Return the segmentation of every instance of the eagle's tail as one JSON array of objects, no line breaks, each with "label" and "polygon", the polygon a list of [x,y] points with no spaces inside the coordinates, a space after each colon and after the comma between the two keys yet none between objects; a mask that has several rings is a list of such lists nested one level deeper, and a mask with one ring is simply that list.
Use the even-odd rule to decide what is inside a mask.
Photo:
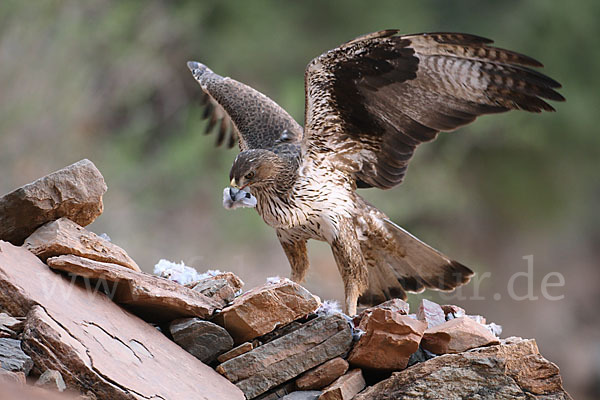
[{"label": "eagle's tail", "polygon": [[369,204],[364,215],[363,226],[369,230],[363,230],[361,246],[368,264],[369,287],[359,298],[359,305],[375,305],[392,298],[406,299],[406,292],[421,292],[425,289],[448,291],[467,283],[474,274],[472,270],[444,255],[418,239],[388,219],[383,213]]}]

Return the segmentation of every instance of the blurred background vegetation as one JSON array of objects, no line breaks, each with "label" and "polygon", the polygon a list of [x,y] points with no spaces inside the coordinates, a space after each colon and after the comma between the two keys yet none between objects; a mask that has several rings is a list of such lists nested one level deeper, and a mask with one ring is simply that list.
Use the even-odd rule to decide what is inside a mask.
[{"label": "blurred background vegetation", "polygon": [[[160,258],[186,262],[202,271],[211,268],[234,271],[251,286],[259,285],[268,276],[289,274],[287,262],[274,235],[253,210],[225,211],[221,205],[222,190],[228,183],[228,170],[237,151],[214,150],[214,137],[204,137],[200,92],[186,66],[187,59],[201,61],[220,74],[245,82],[275,99],[299,121],[303,122],[303,72],[310,59],[362,33],[396,27],[407,33],[430,31],[463,31],[495,39],[497,45],[533,56],[547,65],[542,71],[562,83],[567,103],[553,104],[559,112],[534,115],[521,112],[485,117],[456,133],[441,135],[438,140],[419,149],[402,186],[386,192],[372,190],[361,192],[401,225],[450,256],[491,277],[472,283],[455,297],[424,294],[434,300],[457,303],[504,326],[505,334],[536,338],[543,354],[561,367],[567,389],[576,398],[600,398],[600,290],[599,136],[600,1],[551,2],[546,0],[487,2],[475,1],[264,1],[4,1],[0,5],[0,191],[4,193],[82,158],[90,158],[103,173],[110,189],[105,196],[105,213],[90,228],[99,233],[106,232],[149,272]],[[306,287],[323,298],[341,299],[342,285],[327,245],[313,243],[310,250],[312,266]],[[536,301],[510,299],[507,284],[513,274],[527,271],[527,255],[534,255],[532,286]],[[565,286],[550,288],[548,293],[563,300],[545,300],[540,289],[545,275],[557,271],[565,276]],[[514,280],[516,294],[526,294],[530,284],[522,277]],[[410,297],[414,310],[421,295]]]}]

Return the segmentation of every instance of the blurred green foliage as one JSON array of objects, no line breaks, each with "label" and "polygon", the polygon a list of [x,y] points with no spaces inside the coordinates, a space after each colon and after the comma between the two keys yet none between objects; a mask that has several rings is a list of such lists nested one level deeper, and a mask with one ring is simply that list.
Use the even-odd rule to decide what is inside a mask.
[{"label": "blurred green foliage", "polygon": [[[287,274],[286,262],[273,233],[252,210],[225,212],[221,206],[221,191],[228,183],[228,170],[236,151],[214,150],[214,137],[205,137],[199,89],[187,69],[186,60],[199,60],[220,74],[246,83],[272,97],[302,123],[304,102],[304,68],[311,58],[360,34],[387,28],[398,28],[407,33],[430,31],[463,31],[495,39],[497,45],[530,55],[546,64],[542,71],[562,83],[566,103],[554,104],[558,112],[533,115],[521,112],[483,117],[457,133],[441,134],[437,141],[419,148],[403,185],[387,192],[373,190],[360,192],[416,235],[477,270],[501,273],[517,270],[522,255],[536,252],[544,261],[543,270],[579,274],[597,282],[600,253],[599,175],[600,143],[599,124],[600,2],[594,0],[565,2],[509,0],[500,2],[430,0],[414,1],[267,1],[104,1],[56,0],[34,1],[6,0],[0,3],[0,192],[5,192],[81,158],[91,158],[104,174],[110,189],[105,198],[106,212],[93,228],[107,232],[149,271],[159,258],[185,261],[200,268],[215,266],[234,270],[251,283],[261,282],[268,273]],[[583,283],[568,287],[574,324],[597,312],[589,308],[600,301],[596,285]],[[314,264],[332,263],[326,247],[316,246],[310,254]],[[325,293],[319,278],[312,282],[308,283]],[[488,290],[502,283],[488,282]]]}]

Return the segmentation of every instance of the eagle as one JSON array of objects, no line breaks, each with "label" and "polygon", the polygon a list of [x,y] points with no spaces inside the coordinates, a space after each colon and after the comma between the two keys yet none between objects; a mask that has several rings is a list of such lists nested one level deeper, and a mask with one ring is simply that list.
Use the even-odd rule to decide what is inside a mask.
[{"label": "eagle", "polygon": [[357,188],[391,189],[402,182],[413,154],[420,144],[434,140],[440,131],[452,131],[475,120],[477,116],[516,109],[532,112],[555,111],[545,100],[565,101],[554,89],[561,88],[560,83],[533,69],[543,65],[531,57],[492,46],[489,39],[465,33],[427,33],[404,35],[394,29],[375,32],[358,37],[313,59],[305,69],[305,118],[303,127],[275,102],[255,89],[228,77],[222,77],[201,63],[190,61],[188,66],[203,92],[207,132],[218,131],[217,144],[226,143],[230,148],[238,141],[240,150],[230,170],[230,203],[249,200],[266,223],[274,228],[291,267],[291,280],[301,283],[309,267],[306,244],[309,238],[329,243],[344,285],[344,312],[349,315],[356,315],[357,305],[373,305],[392,298],[406,299],[406,292],[421,292],[426,289],[449,291],[469,281],[474,271],[436,250],[391,221],[386,215],[359,195]]}]

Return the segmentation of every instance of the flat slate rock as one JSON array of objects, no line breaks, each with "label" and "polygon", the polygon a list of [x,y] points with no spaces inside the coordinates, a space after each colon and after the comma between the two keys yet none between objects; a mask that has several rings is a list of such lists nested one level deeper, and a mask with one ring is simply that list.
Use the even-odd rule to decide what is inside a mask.
[{"label": "flat slate rock", "polygon": [[104,263],[73,255],[66,255],[50,258],[46,261],[51,268],[66,272],[73,276],[79,276],[87,279],[86,283],[93,291],[97,288],[103,288],[114,301],[125,306],[137,315],[149,321],[158,322],[170,321],[177,318],[188,317],[208,318],[219,305],[214,301],[198,292],[172,281],[142,272],[137,272],[116,264]]},{"label": "flat slate rock", "polygon": [[25,375],[28,375],[33,366],[33,361],[28,355],[24,353],[21,347],[21,340],[9,338],[0,338],[0,365],[2,369],[13,372],[23,371]]},{"label": "flat slate rock", "polygon": [[80,256],[98,261],[111,263],[120,265],[138,272],[142,269],[133,261],[123,249],[109,241],[89,231],[72,221],[66,218],[61,218],[57,220],[47,223],[39,228],[25,240],[24,247],[45,261],[50,257],[71,254]]},{"label": "flat slate rock", "polygon": [[355,397],[354,400],[423,399],[466,399],[487,398],[513,400],[511,399],[565,399],[572,399],[564,390],[558,367],[541,356],[534,340],[524,340],[520,338],[510,338],[499,345],[476,349],[464,353],[443,355],[415,365],[400,372],[394,372],[391,377],[368,388]]},{"label": "flat slate rock", "polygon": [[[79,285],[75,285],[67,278],[50,270],[41,260],[25,249],[0,241],[0,306],[13,315],[27,315],[23,333],[23,348],[40,370],[53,369],[59,371],[68,387],[92,393],[99,399],[126,400],[147,398],[182,399],[244,399],[243,393],[226,379],[188,353],[149,324],[110,301],[106,295],[91,292]],[[120,268],[135,275],[130,269]]]},{"label": "flat slate rock", "polygon": [[233,345],[233,340],[227,331],[222,327],[211,322],[202,320],[198,318],[185,318],[172,321],[169,328],[174,341],[191,354],[203,362],[209,364],[215,360],[221,354],[232,349]]},{"label": "flat slate rock", "polygon": [[319,317],[306,323],[304,327],[221,364],[217,367],[217,371],[233,382],[244,392],[249,400],[282,383],[294,378],[300,374],[333,358],[344,355],[349,351],[352,340],[352,333],[349,324],[342,315],[337,314],[326,317]]},{"label": "flat slate rock", "polygon": [[85,159],[37,180],[0,197],[0,240],[8,241],[16,245],[21,245],[25,239],[40,226],[46,223],[62,217],[66,217],[82,226],[90,225],[103,211],[102,195],[108,190],[101,174],[91,161]]}]

